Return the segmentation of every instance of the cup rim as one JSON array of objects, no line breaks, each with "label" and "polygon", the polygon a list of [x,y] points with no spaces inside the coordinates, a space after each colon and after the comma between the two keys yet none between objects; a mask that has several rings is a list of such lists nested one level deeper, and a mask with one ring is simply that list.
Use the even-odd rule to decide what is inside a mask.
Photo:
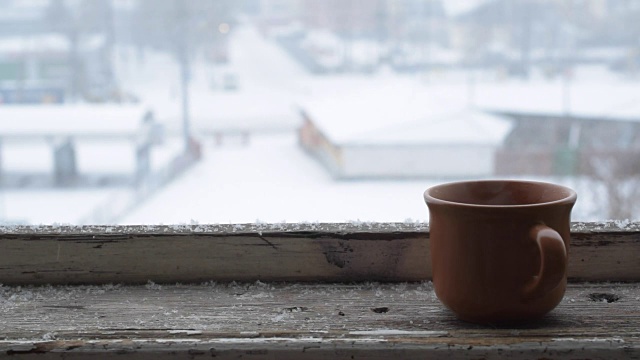
[{"label": "cup rim", "polygon": [[[505,209],[528,208],[566,204],[575,204],[577,197],[577,193],[572,189],[566,186],[548,182],[525,180],[495,179],[490,179],[486,180],[466,180],[443,183],[429,187],[423,194],[426,204],[436,204],[456,206],[468,208],[476,208],[493,209],[500,208]],[[430,192],[440,187],[462,185],[472,183],[506,183],[531,184],[556,187],[567,192],[569,195],[560,199],[547,202],[525,204],[507,205],[495,205],[477,204],[445,200],[437,198],[431,195]]]}]

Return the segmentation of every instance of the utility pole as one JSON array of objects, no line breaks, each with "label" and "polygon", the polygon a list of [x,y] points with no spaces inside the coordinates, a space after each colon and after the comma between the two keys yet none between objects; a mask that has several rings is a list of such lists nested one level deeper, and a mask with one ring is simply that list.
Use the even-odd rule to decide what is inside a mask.
[{"label": "utility pole", "polygon": [[[563,52],[564,58],[563,64],[562,85],[562,104],[564,116],[569,117],[571,113],[571,88],[573,61],[572,57],[574,49],[574,36],[572,31],[568,31],[566,35]],[[573,25],[573,4],[571,1],[565,11],[565,23]]]},{"label": "utility pole", "polygon": [[191,147],[190,122],[190,102],[189,89],[190,75],[189,52],[189,12],[187,7],[188,1],[177,0],[178,7],[177,11],[178,25],[178,44],[177,48],[178,52],[178,58],[180,66],[182,105],[183,132],[184,140],[185,152],[189,152]]}]

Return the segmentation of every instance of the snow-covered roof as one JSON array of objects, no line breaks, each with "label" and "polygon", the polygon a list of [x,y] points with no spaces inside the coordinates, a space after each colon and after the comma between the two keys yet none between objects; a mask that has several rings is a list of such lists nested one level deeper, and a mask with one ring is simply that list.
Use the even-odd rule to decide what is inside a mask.
[{"label": "snow-covered roof", "polygon": [[[62,35],[53,33],[44,34],[20,36],[0,37],[0,54],[11,53],[36,53],[59,52],[66,52],[70,51],[71,46],[68,38]],[[101,35],[91,35],[82,37],[79,46],[80,50],[94,50],[104,45],[106,39]]]},{"label": "snow-covered roof", "polygon": [[456,112],[445,113],[422,118],[412,122],[397,124],[360,135],[351,144],[369,144],[374,145],[381,144],[419,144],[468,145],[473,144],[496,145],[501,144],[512,128],[513,124],[509,120],[493,115],[473,110],[463,110]]},{"label": "snow-covered roof", "polygon": [[606,120],[640,121],[640,97],[637,83],[629,82],[608,82],[602,81],[584,82],[569,84],[565,87],[560,81],[530,84],[525,83],[499,84],[492,85],[486,84],[476,94],[476,105],[485,110],[493,112],[527,113],[540,115],[559,116],[567,115],[579,118],[588,118]]},{"label": "snow-covered roof", "polygon": [[407,81],[398,80],[382,81],[369,81],[368,86],[366,80],[359,83],[341,83],[334,92],[307,102],[301,105],[302,110],[331,141],[341,145],[410,144],[500,144],[513,126],[511,122],[498,116],[441,102],[426,88],[416,86]]},{"label": "snow-covered roof", "polygon": [[143,118],[147,111],[144,107],[136,106],[97,105],[35,105],[31,106],[0,106],[0,137],[9,138],[41,138],[55,136],[73,136],[106,138],[111,137],[132,137],[139,133]]}]

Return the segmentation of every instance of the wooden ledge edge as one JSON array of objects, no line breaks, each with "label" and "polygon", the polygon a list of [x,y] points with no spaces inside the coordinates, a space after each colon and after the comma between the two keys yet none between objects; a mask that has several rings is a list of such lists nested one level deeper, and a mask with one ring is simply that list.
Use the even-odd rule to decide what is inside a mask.
[{"label": "wooden ledge edge", "polygon": [[[93,234],[108,235],[142,235],[146,236],[157,235],[169,236],[174,235],[225,235],[258,234],[305,233],[333,233],[337,234],[360,233],[429,233],[429,227],[428,222],[356,222],[334,223],[314,223],[310,222],[294,223],[197,224],[159,225],[85,225],[81,226],[73,225],[0,225],[0,235],[80,235],[84,236]],[[618,221],[610,221],[598,222],[572,222],[571,227],[572,234],[596,233],[640,233],[640,222]]]}]

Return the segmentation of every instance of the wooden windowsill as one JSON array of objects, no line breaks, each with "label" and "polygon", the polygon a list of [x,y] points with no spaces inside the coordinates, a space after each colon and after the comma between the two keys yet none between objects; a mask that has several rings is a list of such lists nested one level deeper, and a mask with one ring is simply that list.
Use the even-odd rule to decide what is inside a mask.
[{"label": "wooden windowsill", "polygon": [[292,359],[339,358],[349,359],[368,358],[384,359],[394,357],[417,359],[434,357],[474,358],[573,358],[606,359],[637,356],[640,346],[640,284],[570,284],[564,300],[555,310],[540,321],[525,324],[496,327],[474,325],[459,321],[437,301],[430,282],[409,283],[310,284],[257,282],[249,284],[244,283],[187,285],[173,285],[105,286],[0,288],[1,355],[33,354],[37,359],[97,355],[99,359],[109,355],[118,358],[236,358],[245,356],[251,359],[272,358]]},{"label": "wooden windowsill", "polygon": [[79,227],[0,227],[0,284],[0,351],[0,355],[33,355],[39,359],[89,356],[127,358],[302,358],[420,358],[452,356],[456,358],[637,358],[640,344],[640,225],[612,223],[573,223],[569,267],[570,284],[562,304],[544,319],[533,323],[497,327],[473,325],[459,321],[437,301],[430,283],[429,230],[425,224],[298,224]]},{"label": "wooden windowsill", "polygon": [[[350,223],[346,224],[283,224],[227,225],[137,226],[122,226],[0,227],[0,284],[101,284],[110,283],[143,284],[150,280],[159,283],[197,283],[205,281],[318,281],[333,282],[356,281],[423,281],[431,278],[428,226],[424,224],[388,223]],[[573,223],[568,273],[570,281],[640,281],[640,224],[608,223]]]}]

